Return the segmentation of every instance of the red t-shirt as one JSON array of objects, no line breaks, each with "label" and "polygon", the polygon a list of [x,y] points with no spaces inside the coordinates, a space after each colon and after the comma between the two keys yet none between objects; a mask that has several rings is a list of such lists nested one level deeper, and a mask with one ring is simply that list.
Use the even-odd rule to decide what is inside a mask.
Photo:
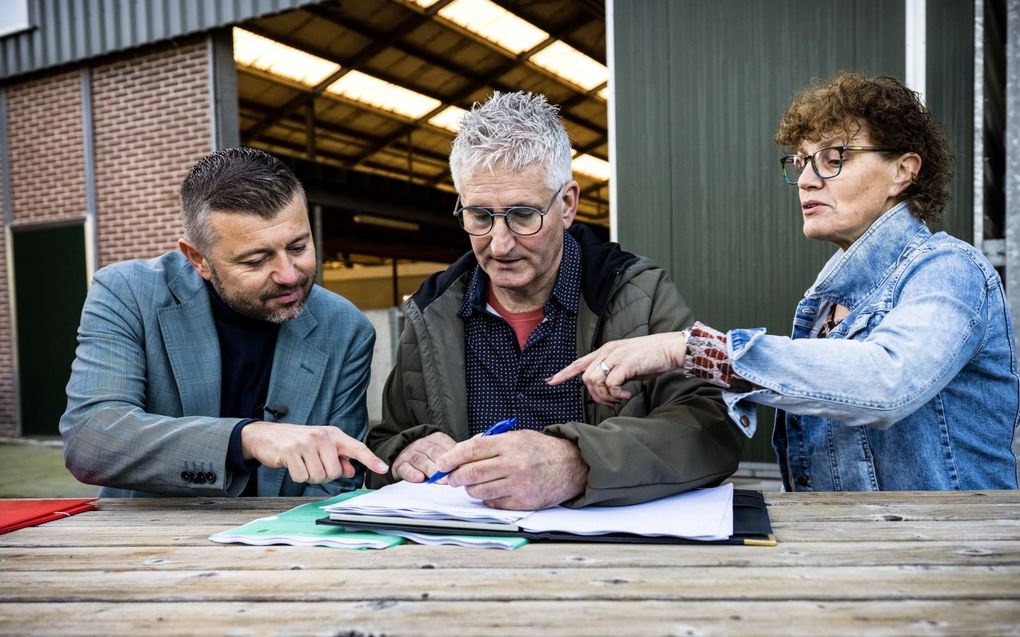
[{"label": "red t-shirt", "polygon": [[501,305],[493,292],[491,284],[487,292],[487,301],[510,326],[515,333],[520,349],[523,350],[530,335],[534,330],[544,319],[544,309],[540,307],[534,310],[522,312],[511,312]]}]

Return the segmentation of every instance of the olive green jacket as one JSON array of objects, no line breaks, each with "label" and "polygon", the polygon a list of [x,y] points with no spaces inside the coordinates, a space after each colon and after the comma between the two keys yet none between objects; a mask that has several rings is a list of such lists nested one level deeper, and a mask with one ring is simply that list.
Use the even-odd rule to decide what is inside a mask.
[{"label": "olive green jacket", "polygon": [[[597,404],[584,392],[585,422],[568,422],[547,427],[544,433],[574,441],[590,469],[585,492],[563,504],[570,506],[633,504],[704,486],[716,485],[735,472],[744,437],[728,418],[718,388],[672,371],[653,380],[628,384],[635,396],[614,408]],[[371,427],[365,440],[370,448],[389,464],[412,441],[440,431],[459,441],[469,439],[466,391],[464,323],[457,313],[476,261],[470,252],[447,270],[428,279],[404,305],[406,319],[394,367],[384,388],[382,421]],[[643,258],[624,252],[616,244],[600,242],[591,231],[576,223],[569,231],[579,242],[582,253],[582,291],[577,320],[577,356],[585,355],[608,341],[683,329],[694,322],[690,311],[665,271]],[[367,486],[376,488],[394,480],[392,476],[368,474]]]}]

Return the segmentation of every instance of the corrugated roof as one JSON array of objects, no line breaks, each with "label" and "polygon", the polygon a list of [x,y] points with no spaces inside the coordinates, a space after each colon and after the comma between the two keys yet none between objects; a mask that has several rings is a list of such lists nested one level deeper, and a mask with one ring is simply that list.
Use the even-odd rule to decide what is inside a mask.
[{"label": "corrugated roof", "polygon": [[0,38],[0,79],[5,79],[81,60],[205,31],[219,27],[312,4],[320,0],[29,0],[30,29]]}]

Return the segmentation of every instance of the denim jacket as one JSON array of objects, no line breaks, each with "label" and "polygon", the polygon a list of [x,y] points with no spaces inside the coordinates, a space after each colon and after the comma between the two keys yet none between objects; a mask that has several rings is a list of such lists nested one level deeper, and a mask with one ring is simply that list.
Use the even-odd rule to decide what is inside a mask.
[{"label": "denim jacket", "polygon": [[[773,441],[787,490],[904,490],[1017,489],[1018,481],[1016,448],[1020,407],[1014,332],[1001,280],[987,260],[973,247],[942,232],[933,235],[904,202],[883,215],[847,251],[839,250],[829,261],[796,309],[791,338],[767,335],[763,329],[729,331],[730,354],[736,374],[758,386],[746,393],[723,393],[731,416],[750,436],[755,429],[753,402],[778,408]],[[830,308],[836,302],[851,311],[823,340],[817,337]]]}]

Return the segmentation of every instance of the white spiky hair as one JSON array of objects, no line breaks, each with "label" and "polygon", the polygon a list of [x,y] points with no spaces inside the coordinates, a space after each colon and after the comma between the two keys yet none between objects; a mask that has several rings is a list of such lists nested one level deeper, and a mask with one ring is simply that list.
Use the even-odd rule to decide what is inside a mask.
[{"label": "white spiky hair", "polygon": [[521,91],[508,93],[497,91],[483,103],[475,103],[463,118],[450,155],[450,168],[455,187],[459,192],[463,179],[481,170],[492,172],[498,169],[517,173],[538,165],[544,166],[547,186],[554,191],[571,179],[571,143],[558,113],[559,108],[549,103],[543,95]]}]

